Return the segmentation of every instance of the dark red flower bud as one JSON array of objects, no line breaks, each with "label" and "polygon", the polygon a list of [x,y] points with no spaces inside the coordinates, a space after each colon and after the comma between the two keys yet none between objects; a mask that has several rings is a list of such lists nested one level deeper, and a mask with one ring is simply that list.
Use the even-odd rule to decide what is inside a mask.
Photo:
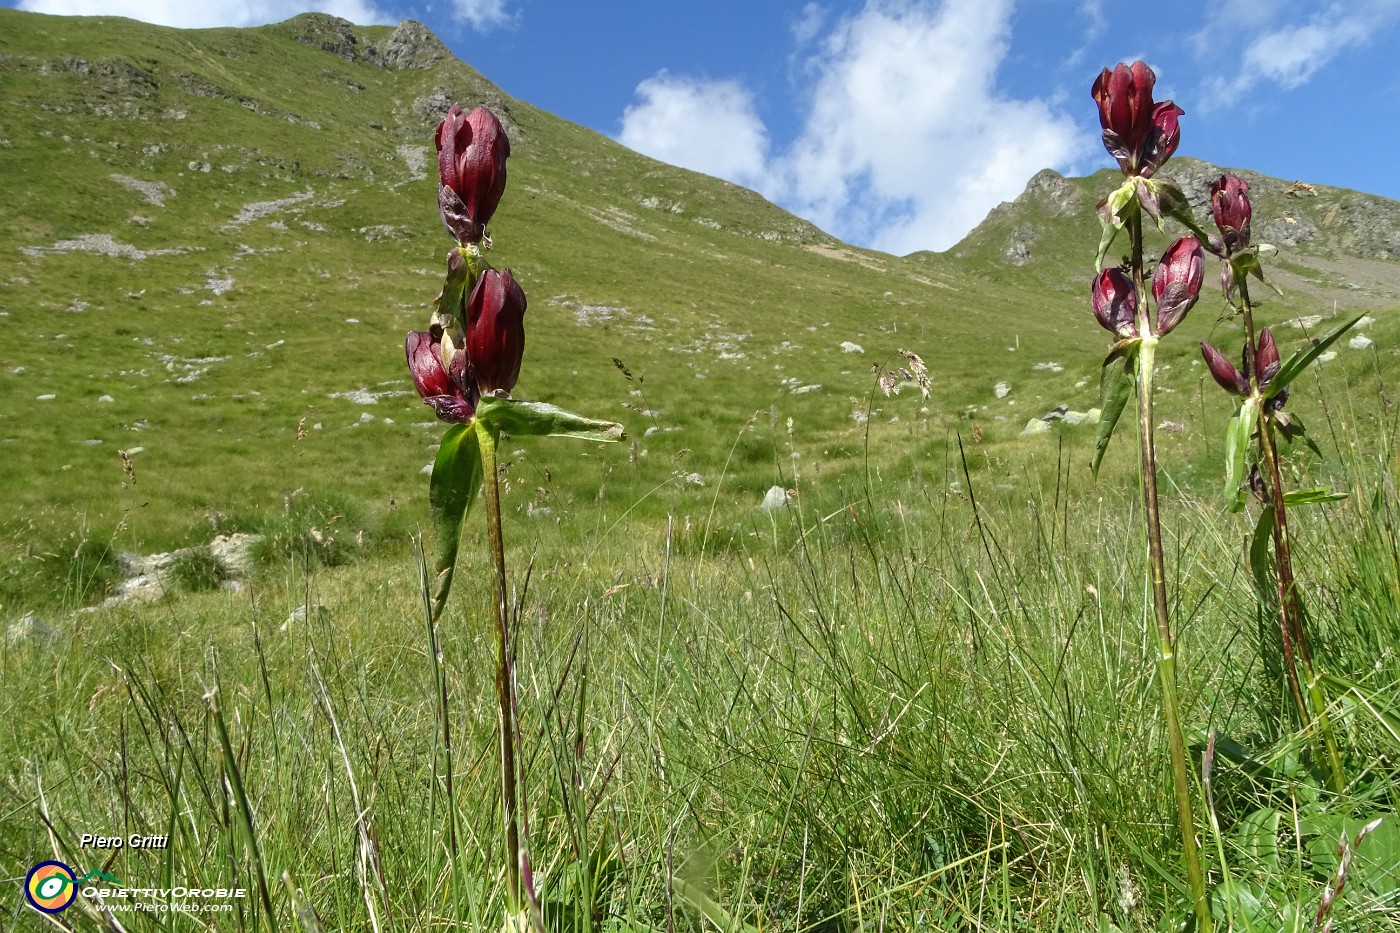
[{"label": "dark red flower bud", "polygon": [[1202,342],[1201,347],[1202,353],[1212,376],[1218,384],[1228,392],[1242,396],[1248,395],[1248,383],[1243,374],[1219,351],[1208,343]]},{"label": "dark red flower bud", "polygon": [[1235,252],[1248,246],[1250,242],[1250,227],[1252,216],[1252,208],[1247,194],[1249,187],[1247,183],[1235,175],[1226,175],[1211,184],[1210,200],[1213,217],[1221,233],[1224,247],[1227,254]]},{"label": "dark red flower bud", "polygon": [[1279,351],[1270,329],[1265,327],[1258,335],[1258,346],[1254,365],[1257,382],[1260,388],[1266,387],[1278,372],[1281,366]]},{"label": "dark red flower bud", "polygon": [[1104,145],[1117,161],[1125,175],[1149,177],[1174,153],[1179,142],[1178,118],[1185,112],[1171,101],[1155,103],[1152,97],[1156,74],[1142,61],[1136,61],[1130,66],[1120,63],[1111,71],[1105,67],[1094,83],[1092,93],[1098,107]]},{"label": "dark red flower bud", "polygon": [[476,385],[482,394],[508,394],[517,382],[523,357],[525,338],[523,319],[526,309],[526,297],[509,270],[486,269],[473,288],[467,303],[466,347]]},{"label": "dark red flower bud", "polygon": [[1159,336],[1165,335],[1177,326],[1197,300],[1204,279],[1204,249],[1195,237],[1185,236],[1174,242],[1163,255],[1154,273],[1152,287],[1157,310],[1156,330]]},{"label": "dark red flower bud", "polygon": [[1137,336],[1136,320],[1137,306],[1137,294],[1133,282],[1117,268],[1106,269],[1094,280],[1091,291],[1092,308],[1098,321],[1103,327],[1121,338],[1129,338]]},{"label": "dark red flower bud", "polygon": [[452,366],[443,366],[441,339],[430,332],[410,332],[406,339],[406,353],[408,365],[416,388],[425,403],[431,406],[439,419],[454,423],[469,423],[474,415],[477,394],[466,368],[466,354],[460,350],[453,353]]},{"label": "dark red flower bud", "polygon": [[439,156],[440,185],[439,198],[440,213],[449,233],[460,242],[477,242],[484,236],[486,226],[498,206],[506,184],[506,161],[510,152],[509,141],[497,117],[483,106],[465,115],[455,103],[437,128],[435,140]]}]

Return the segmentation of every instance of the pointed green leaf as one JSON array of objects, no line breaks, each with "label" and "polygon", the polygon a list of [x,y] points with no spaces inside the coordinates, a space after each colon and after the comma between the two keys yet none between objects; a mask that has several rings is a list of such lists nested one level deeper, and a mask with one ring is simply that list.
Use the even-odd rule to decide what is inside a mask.
[{"label": "pointed green leaf", "polygon": [[1284,494],[1285,507],[1291,507],[1306,504],[1340,501],[1348,498],[1348,493],[1334,492],[1325,487],[1316,487],[1311,489],[1295,490]]},{"label": "pointed green leaf", "polygon": [[473,425],[459,425],[450,427],[443,438],[430,478],[429,501],[437,542],[433,576],[432,617],[436,619],[440,616],[451,588],[463,523],[480,490],[483,476],[477,434]]},{"label": "pointed green leaf", "polygon": [[1125,224],[1124,211],[1136,203],[1136,184],[1134,179],[1129,178],[1109,195],[1099,204],[1099,213],[1103,226],[1103,230],[1095,264],[1096,269],[1102,270],[1105,257],[1118,232]]},{"label": "pointed green leaf", "polygon": [[1225,457],[1227,478],[1224,493],[1230,511],[1237,512],[1244,508],[1248,475],[1247,452],[1257,422],[1258,410],[1258,398],[1249,398],[1243,402],[1232,417],[1227,428]]},{"label": "pointed green leaf", "polygon": [[500,398],[488,396],[481,399],[476,411],[476,421],[490,424],[500,430],[515,436],[558,436],[606,442],[619,441],[625,437],[624,427],[618,423],[587,418],[546,403]]},{"label": "pointed green leaf", "polygon": [[1134,364],[1140,345],[1139,340],[1127,340],[1116,343],[1104,362],[1101,372],[1100,395],[1100,414],[1091,469],[1096,479],[1104,455],[1134,386]]},{"label": "pointed green leaf", "polygon": [[1208,243],[1210,238],[1208,233],[1197,221],[1191,211],[1190,203],[1175,181],[1169,177],[1158,176],[1150,180],[1159,199],[1162,214],[1176,221],[1184,226],[1203,243]]},{"label": "pointed green leaf", "polygon": [[1104,267],[1104,260],[1121,227],[1106,222],[1103,226],[1103,230],[1095,262],[1095,268],[1101,271]]},{"label": "pointed green leaf", "polygon": [[1266,398],[1273,398],[1298,376],[1326,349],[1359,321],[1363,315],[1357,315],[1339,326],[1319,340],[1297,351],[1284,362],[1279,371],[1269,384]]}]

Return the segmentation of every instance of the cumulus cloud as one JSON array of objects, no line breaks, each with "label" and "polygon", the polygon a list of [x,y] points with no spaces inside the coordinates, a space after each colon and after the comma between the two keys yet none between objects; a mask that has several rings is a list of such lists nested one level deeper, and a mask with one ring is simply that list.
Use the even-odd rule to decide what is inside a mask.
[{"label": "cumulus cloud", "polygon": [[649,155],[749,185],[843,239],[898,254],[952,246],[1000,202],[1018,195],[1031,175],[1047,166],[1066,168],[1088,152],[1093,137],[1043,100],[1012,98],[998,89],[995,76],[1008,48],[1011,0],[870,0],[860,12],[839,21],[814,42],[802,73],[811,80],[801,132],[783,151],[767,155],[768,139],[749,94],[735,82],[703,82],[662,74],[638,86],[639,102],[625,113],[620,141]]},{"label": "cumulus cloud", "polygon": [[630,148],[666,162],[750,186],[764,187],[766,177],[767,131],[755,108],[752,96],[739,82],[688,78],[663,71],[637,85],[638,102],[625,109],[619,141]]},{"label": "cumulus cloud", "polygon": [[1011,0],[946,0],[942,2],[869,2],[864,10],[839,24],[825,42],[806,126],[781,168],[793,202],[824,226],[893,253],[950,247],[1000,201],[1014,197],[1038,169],[1070,162],[1084,145],[1078,127],[1043,101],[1011,99],[996,88],[996,72],[1008,49]]},{"label": "cumulus cloud", "polygon": [[[1379,28],[1400,18],[1400,5],[1391,0],[1370,0],[1344,5],[1333,5],[1301,21],[1277,25],[1288,18],[1275,9],[1270,17],[1250,15],[1256,3],[1251,0],[1235,0],[1227,12],[1238,14],[1236,19],[1223,19],[1220,13],[1197,38],[1198,53],[1219,60],[1235,57],[1241,62],[1234,79],[1216,79],[1208,84],[1208,100],[1217,107],[1249,87],[1262,77],[1290,90],[1305,84],[1337,57],[1350,48],[1365,45]],[[1222,43],[1230,43],[1233,38],[1242,42],[1240,52],[1230,57],[1231,47],[1221,48]]]},{"label": "cumulus cloud", "polygon": [[514,22],[515,15],[508,7],[506,0],[454,0],[453,9],[456,17],[467,23],[478,32],[488,32],[494,29],[510,25]]},{"label": "cumulus cloud", "polygon": [[323,12],[343,18],[357,24],[394,23],[394,18],[366,0],[265,0],[250,2],[243,0],[206,0],[200,3],[189,3],[182,0],[20,0],[18,8],[27,11],[59,15],[121,16],[155,24],[181,28],[246,27],[278,22],[307,11]]}]

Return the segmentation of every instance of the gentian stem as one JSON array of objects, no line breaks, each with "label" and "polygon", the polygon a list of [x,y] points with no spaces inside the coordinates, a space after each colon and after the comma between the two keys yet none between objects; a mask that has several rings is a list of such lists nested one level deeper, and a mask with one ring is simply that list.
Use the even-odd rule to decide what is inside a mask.
[{"label": "gentian stem", "polygon": [[511,655],[507,578],[503,542],[496,448],[499,429],[479,421],[474,426],[478,433],[483,472],[483,483],[489,546],[494,572],[495,615],[497,639],[497,667],[495,681],[498,706],[498,725],[503,816],[507,869],[509,909],[514,913],[523,902],[520,883],[521,855],[519,825],[514,713],[512,698],[513,667]]},{"label": "gentian stem", "polygon": [[1201,864],[1194,819],[1190,773],[1180,721],[1174,645],[1165,582],[1165,564],[1162,544],[1155,449],[1152,381],[1157,338],[1151,335],[1145,299],[1147,295],[1142,256],[1142,221],[1140,212],[1129,219],[1128,230],[1131,240],[1132,277],[1139,296],[1138,331],[1144,335],[1138,357],[1138,404],[1141,477],[1154,613],[1159,644],[1158,667],[1173,776],[1174,794],[1188,878],[1192,893],[1197,933],[1209,933],[1213,928],[1205,879]]},{"label": "gentian stem", "polygon": [[[1272,535],[1275,558],[1276,591],[1279,601],[1280,625],[1288,679],[1304,731],[1309,730],[1312,721],[1302,695],[1296,662],[1301,662],[1313,715],[1316,720],[1328,762],[1328,783],[1334,793],[1344,793],[1346,783],[1338,746],[1329,719],[1316,668],[1312,659],[1302,607],[1292,566],[1286,507],[1278,452],[1273,433],[1273,420],[1266,404],[1260,408],[1259,447],[1268,475],[1268,483],[1274,516]],[[1255,361],[1259,352],[1247,282],[1240,276],[1239,295],[1246,333],[1246,363],[1251,393],[1260,391]]]}]

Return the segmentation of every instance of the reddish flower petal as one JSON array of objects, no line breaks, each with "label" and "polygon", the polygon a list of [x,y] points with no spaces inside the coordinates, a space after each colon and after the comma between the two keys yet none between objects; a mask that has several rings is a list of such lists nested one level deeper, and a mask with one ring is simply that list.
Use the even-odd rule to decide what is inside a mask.
[{"label": "reddish flower petal", "polygon": [[467,353],[476,385],[481,393],[509,392],[517,383],[526,339],[522,320],[526,310],[526,297],[509,270],[487,269],[479,278],[468,300],[466,338]]},{"label": "reddish flower petal", "polygon": [[1093,282],[1091,293],[1092,307],[1097,320],[1104,328],[1119,337],[1136,337],[1137,294],[1133,282],[1117,268],[1103,270]]}]

